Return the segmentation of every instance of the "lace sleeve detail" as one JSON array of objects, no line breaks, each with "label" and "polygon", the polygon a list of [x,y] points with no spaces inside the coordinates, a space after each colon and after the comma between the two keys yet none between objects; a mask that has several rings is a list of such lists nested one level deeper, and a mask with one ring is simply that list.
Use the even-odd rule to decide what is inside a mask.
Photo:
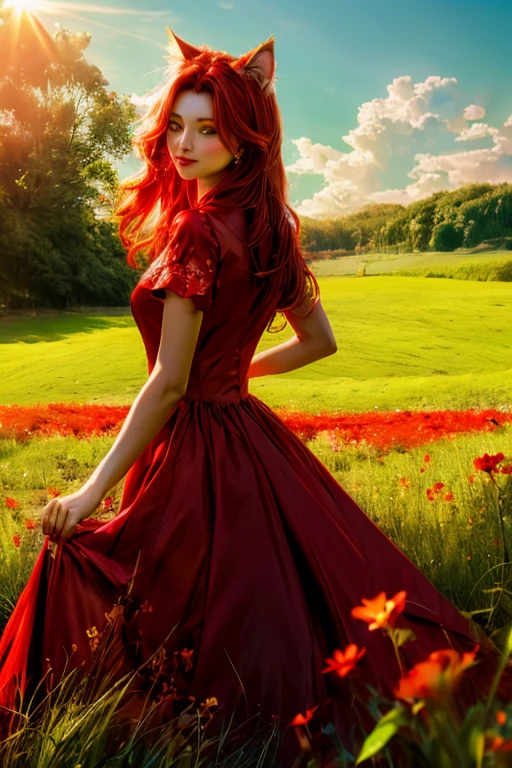
[{"label": "lace sleeve detail", "polygon": [[185,210],[176,215],[171,226],[169,241],[162,252],[150,265],[140,279],[140,285],[150,290],[154,298],[165,300],[165,290],[170,290],[182,297],[191,297],[196,308],[204,312],[211,308],[216,290],[216,277],[220,251],[220,247],[207,213],[201,210]]}]

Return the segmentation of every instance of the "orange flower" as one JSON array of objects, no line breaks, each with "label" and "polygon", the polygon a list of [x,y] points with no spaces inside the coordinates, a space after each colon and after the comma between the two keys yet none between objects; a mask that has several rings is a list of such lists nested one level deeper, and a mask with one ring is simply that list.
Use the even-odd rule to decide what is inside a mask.
[{"label": "orange flower", "polygon": [[502,726],[506,723],[507,717],[506,713],[502,710],[498,710],[496,714],[496,721],[498,725]]},{"label": "orange flower", "polygon": [[31,530],[35,528],[36,524],[36,522],[29,519],[25,519],[25,525],[27,530]]},{"label": "orange flower", "polygon": [[485,749],[487,751],[502,753],[512,752],[512,739],[506,740],[503,736],[499,735],[494,736],[494,735],[487,734]]},{"label": "orange flower", "polygon": [[468,475],[468,480],[470,483],[474,483],[474,476],[473,474],[469,476]]},{"label": "orange flower", "polygon": [[404,610],[406,591],[400,591],[392,598],[388,600],[385,592],[381,592],[373,599],[362,598],[363,606],[357,606],[351,610],[351,615],[355,618],[360,619],[369,623],[369,630],[373,630],[387,626],[394,627],[397,617]]},{"label": "orange flower", "polygon": [[405,676],[401,678],[395,692],[395,697],[406,700],[427,699],[442,702],[450,693],[464,671],[475,663],[475,656],[480,646],[478,644],[472,652],[464,652],[461,657],[459,652],[452,649],[444,649],[431,653],[426,661],[416,664]]},{"label": "orange flower", "polygon": [[424,463],[426,463],[430,462],[431,458],[429,454],[425,454],[424,459]]},{"label": "orange flower", "polygon": [[335,671],[340,677],[344,677],[353,670],[356,664],[359,660],[366,652],[366,648],[359,649],[357,645],[351,643],[346,648],[344,652],[338,649],[334,650],[333,658],[327,658],[325,661],[330,665],[321,671],[324,673]]},{"label": "orange flower", "polygon": [[48,487],[47,490],[48,494],[54,498],[58,497],[61,493],[61,491],[54,487]]},{"label": "orange flower", "polygon": [[299,726],[304,725],[312,719],[316,710],[321,705],[318,705],[310,709],[307,709],[305,715],[301,713],[297,714],[291,722],[290,724],[295,726]]}]

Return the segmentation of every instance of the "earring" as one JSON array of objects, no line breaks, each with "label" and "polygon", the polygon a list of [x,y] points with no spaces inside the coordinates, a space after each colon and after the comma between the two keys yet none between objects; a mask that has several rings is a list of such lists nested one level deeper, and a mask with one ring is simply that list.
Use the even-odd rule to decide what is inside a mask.
[{"label": "earring", "polygon": [[234,156],[235,160],[235,164],[238,164],[241,158],[243,153],[243,149],[242,149]]}]

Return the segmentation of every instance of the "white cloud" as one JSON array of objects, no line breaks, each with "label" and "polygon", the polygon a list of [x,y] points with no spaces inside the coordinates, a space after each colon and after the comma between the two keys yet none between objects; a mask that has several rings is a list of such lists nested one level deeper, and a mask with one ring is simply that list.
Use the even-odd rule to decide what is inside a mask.
[{"label": "white cloud", "polygon": [[470,105],[465,108],[463,113],[464,117],[468,120],[482,120],[485,115],[485,110],[483,107],[475,105]]},{"label": "white cloud", "polygon": [[[409,203],[429,196],[436,191],[453,188],[472,182],[512,181],[512,167],[508,156],[512,155],[512,114],[500,129],[481,122],[469,124],[469,120],[482,120],[486,110],[476,105],[462,106],[456,79],[430,76],[423,82],[413,83],[411,76],[400,76],[387,86],[388,96],[364,103],[358,108],[357,126],[340,138],[353,150],[346,152],[302,138],[293,140],[300,158],[286,168],[287,172],[302,175],[318,175],[324,178],[324,187],[312,197],[294,205],[299,214],[318,218],[345,215],[370,202]],[[408,175],[414,182],[402,188],[381,189],[383,173],[392,169],[394,159],[410,154],[412,167]],[[417,151],[418,147],[446,146],[447,141],[465,142],[484,138],[492,140],[492,148],[456,151],[443,154]]]}]

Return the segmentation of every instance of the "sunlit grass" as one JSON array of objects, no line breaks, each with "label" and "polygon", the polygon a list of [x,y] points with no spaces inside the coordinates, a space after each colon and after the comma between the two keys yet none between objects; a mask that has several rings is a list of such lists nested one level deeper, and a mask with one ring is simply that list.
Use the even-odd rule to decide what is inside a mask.
[{"label": "sunlit grass", "polygon": [[[321,278],[322,303],[332,324],[338,347],[336,354],[287,374],[251,379],[248,390],[273,407],[285,405],[309,412],[340,409],[347,411],[404,408],[413,409],[495,407],[512,402],[512,325],[509,318],[512,295],[512,283],[487,283],[436,279],[381,276],[369,279]],[[131,404],[148,375],[142,340],[128,309],[104,312],[44,314],[33,318],[0,321],[0,354],[2,358],[1,403],[76,402]],[[290,326],[278,334],[264,333],[256,352],[291,338],[293,331]]]}]

